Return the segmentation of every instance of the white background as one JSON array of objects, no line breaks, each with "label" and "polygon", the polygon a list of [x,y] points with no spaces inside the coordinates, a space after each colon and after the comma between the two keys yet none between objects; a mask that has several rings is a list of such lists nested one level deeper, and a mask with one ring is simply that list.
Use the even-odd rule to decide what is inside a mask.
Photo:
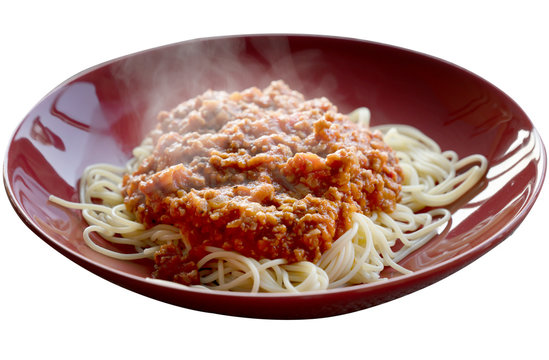
[{"label": "white background", "polygon": [[[415,293],[371,309],[332,318],[300,321],[272,321],[230,317],[193,311],[155,301],[107,282],[67,260],[27,229],[12,209],[3,190],[0,195],[2,257],[0,261],[0,359],[42,358],[70,359],[91,358],[159,358],[163,356],[214,358],[241,356],[259,358],[299,357],[344,359],[353,355],[363,358],[464,358],[497,357],[546,358],[549,312],[547,256],[549,248],[546,230],[549,192],[545,187],[527,219],[510,238],[471,265],[440,282]],[[471,70],[506,92],[525,110],[545,140],[549,142],[549,51],[547,11],[538,3],[526,1],[502,2],[461,1],[451,2],[401,2],[319,1],[308,4],[291,1],[203,1],[184,4],[163,2],[67,1],[4,1],[0,7],[0,127],[0,147],[4,153],[11,136],[20,120],[45,94],[67,78],[91,66],[136,51],[193,38],[229,34],[286,32],[349,36],[400,46],[437,56]]]}]

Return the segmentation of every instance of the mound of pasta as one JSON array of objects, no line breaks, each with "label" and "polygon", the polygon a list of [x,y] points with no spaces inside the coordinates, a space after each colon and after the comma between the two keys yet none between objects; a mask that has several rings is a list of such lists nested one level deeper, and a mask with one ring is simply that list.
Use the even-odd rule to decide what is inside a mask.
[{"label": "mound of pasta", "polygon": [[[282,81],[275,81],[263,90],[253,87],[240,92],[208,91],[179,105],[171,111],[159,113],[157,125],[133,152],[133,157],[124,169],[101,163],[86,168],[80,183],[80,203],[73,203],[51,196],[50,200],[63,206],[80,210],[89,226],[84,231],[84,239],[91,248],[108,256],[126,260],[149,258],[155,263],[150,279],[219,290],[258,292],[298,292],[333,288],[377,281],[386,265],[404,274],[410,271],[397,264],[400,260],[433,238],[452,216],[444,207],[465,194],[485,175],[488,161],[479,154],[460,159],[453,151],[442,152],[438,144],[413,127],[394,125],[374,129],[369,126],[369,109],[361,108],[348,115],[343,114],[326,98],[307,99]],[[112,251],[98,245],[93,238],[98,235],[115,244],[133,244],[134,253]]]}]

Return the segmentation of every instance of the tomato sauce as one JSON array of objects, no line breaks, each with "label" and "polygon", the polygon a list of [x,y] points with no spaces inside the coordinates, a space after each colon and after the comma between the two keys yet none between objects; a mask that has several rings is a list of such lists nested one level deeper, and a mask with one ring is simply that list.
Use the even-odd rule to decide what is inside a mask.
[{"label": "tomato sauce", "polygon": [[156,268],[154,276],[186,284],[197,283],[196,264],[207,245],[217,247],[257,259],[284,258],[290,263],[306,260],[316,262],[338,237],[351,227],[351,214],[357,212],[368,215],[375,211],[393,212],[399,197],[402,173],[394,152],[384,143],[380,134],[353,123],[326,98],[307,99],[281,81],[274,81],[264,91],[254,87],[238,92],[208,91],[179,105],[170,112],[160,112],[156,128],[149,134],[155,146],[152,154],[141,163],[137,171],[124,177],[123,186],[126,207],[148,228],[158,224],[171,224],[180,228],[182,236],[193,249],[190,253],[182,243],[166,245],[155,256]]}]

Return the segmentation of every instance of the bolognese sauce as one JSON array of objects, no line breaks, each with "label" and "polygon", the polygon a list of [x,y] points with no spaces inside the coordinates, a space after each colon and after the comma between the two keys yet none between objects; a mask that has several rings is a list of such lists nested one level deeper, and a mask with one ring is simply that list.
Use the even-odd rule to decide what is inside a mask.
[{"label": "bolognese sauce", "polygon": [[370,215],[374,211],[393,212],[399,197],[402,175],[395,153],[383,142],[381,134],[354,124],[326,98],[307,99],[281,81],[275,81],[263,90],[253,87],[240,92],[208,91],[179,105],[170,112],[160,112],[156,128],[149,135],[154,145],[153,153],[144,160],[133,174],[127,174],[122,181],[126,207],[147,227],[162,224],[176,225],[181,231],[183,242],[163,245],[155,255],[155,277],[185,284],[196,284],[200,280],[196,263],[207,253],[206,247],[210,246],[236,252],[258,260],[282,258],[291,263],[302,261],[316,262],[338,237],[350,228],[352,212]]}]

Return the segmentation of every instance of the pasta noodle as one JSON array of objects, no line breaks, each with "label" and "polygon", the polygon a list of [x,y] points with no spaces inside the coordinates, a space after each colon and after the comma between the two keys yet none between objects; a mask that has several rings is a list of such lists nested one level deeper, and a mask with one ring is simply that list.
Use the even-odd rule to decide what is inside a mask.
[{"label": "pasta noodle", "polygon": [[[232,251],[228,251],[215,247],[206,247],[207,254],[198,264],[201,286],[209,289],[254,292],[302,292],[335,288],[378,281],[382,270],[388,266],[403,274],[411,272],[397,263],[402,259],[431,240],[450,219],[451,213],[443,207],[452,203],[469,191],[486,174],[487,160],[481,155],[473,155],[460,159],[454,151],[442,151],[434,141],[413,127],[400,125],[385,125],[374,128],[383,132],[383,139],[396,153],[404,175],[400,200],[393,213],[375,211],[370,217],[357,213],[352,214],[352,227],[336,240],[315,265],[307,260],[290,264],[284,259],[270,259],[256,260]],[[140,146],[134,149],[132,158],[125,168],[104,164],[92,165],[85,170],[80,183],[80,203],[69,202],[50,195],[50,201],[65,207],[80,210],[88,225],[83,234],[84,240],[89,247],[104,255],[123,260],[151,258],[161,245],[171,242],[182,242],[189,251],[190,245],[177,227],[163,224],[148,229],[136,220],[134,215],[126,210],[121,190],[123,174],[134,172],[140,162],[152,152],[153,147],[150,139],[146,139]],[[93,232],[114,244],[132,245],[136,251],[130,254],[107,249],[96,244],[92,236]],[[369,127],[370,111],[361,107],[349,115],[350,120]],[[149,279],[174,286],[185,286],[158,279]]]}]

